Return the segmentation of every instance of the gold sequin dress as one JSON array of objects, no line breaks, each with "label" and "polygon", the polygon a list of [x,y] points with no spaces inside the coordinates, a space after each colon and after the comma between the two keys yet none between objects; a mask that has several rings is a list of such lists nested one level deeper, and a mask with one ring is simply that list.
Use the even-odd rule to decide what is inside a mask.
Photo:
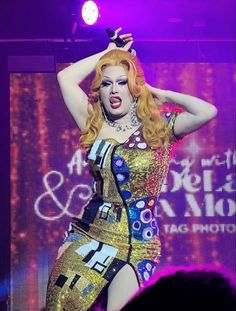
[{"label": "gold sequin dress", "polygon": [[[88,153],[88,162],[95,181],[94,188],[94,195],[84,210],[82,218],[74,218],[68,231],[68,235],[65,241],[73,242],[56,261],[51,273],[48,285],[46,311],[67,311],[88,310],[94,303],[99,295],[109,284],[117,273],[124,265],[129,264],[133,269],[141,287],[157,269],[161,252],[157,216],[157,203],[163,182],[166,176],[169,164],[171,146],[175,139],[171,138],[168,146],[163,150],[151,149],[145,141],[140,128],[130,136],[126,142],[121,144],[113,139],[96,140]],[[165,117],[169,126],[172,127],[177,114],[167,113]]]}]

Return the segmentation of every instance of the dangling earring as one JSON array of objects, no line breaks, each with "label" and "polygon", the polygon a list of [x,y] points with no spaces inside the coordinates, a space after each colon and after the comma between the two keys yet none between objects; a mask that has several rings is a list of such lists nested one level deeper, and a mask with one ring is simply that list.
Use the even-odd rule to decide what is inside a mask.
[{"label": "dangling earring", "polygon": [[139,118],[138,120],[136,109],[137,111],[137,104],[138,98],[136,97],[134,97],[134,101],[131,106],[130,111],[131,121],[131,125],[134,126],[139,125],[140,123]]}]

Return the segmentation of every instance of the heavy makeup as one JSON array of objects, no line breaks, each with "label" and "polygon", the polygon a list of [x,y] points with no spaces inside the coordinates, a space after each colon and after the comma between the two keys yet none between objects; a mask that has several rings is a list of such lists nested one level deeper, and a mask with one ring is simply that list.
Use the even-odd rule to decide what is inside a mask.
[{"label": "heavy makeup", "polygon": [[103,70],[103,74],[100,89],[100,96],[101,102],[109,120],[117,122],[117,123],[126,124],[131,122],[130,116],[129,112],[133,102],[133,97],[129,90],[128,85],[128,75],[127,71],[124,67],[120,66],[108,66]]}]

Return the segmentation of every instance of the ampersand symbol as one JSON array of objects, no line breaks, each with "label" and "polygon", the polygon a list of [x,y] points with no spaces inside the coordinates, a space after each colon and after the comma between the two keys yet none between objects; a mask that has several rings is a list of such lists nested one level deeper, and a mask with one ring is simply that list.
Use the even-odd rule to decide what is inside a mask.
[{"label": "ampersand symbol", "polygon": [[[69,216],[70,217],[74,217],[78,216],[69,212],[69,209],[71,201],[75,191],[78,189],[85,190],[87,191],[87,194],[82,193],[84,192],[79,193],[79,199],[86,200],[86,203],[89,198],[90,198],[92,194],[92,190],[91,189],[88,185],[82,184],[77,185],[73,187],[69,194],[69,196],[65,206],[59,201],[54,192],[57,189],[64,183],[64,179],[63,174],[57,171],[49,171],[43,178],[43,182],[47,191],[41,194],[36,200],[34,205],[35,213],[41,218],[48,221],[56,220],[60,218],[65,215]],[[53,201],[56,205],[61,211],[58,215],[52,216],[47,216],[40,212],[40,203],[46,196],[50,196]],[[51,175],[55,175],[59,177],[59,181],[54,187],[50,187],[48,181]],[[86,204],[81,207],[82,209]]]}]

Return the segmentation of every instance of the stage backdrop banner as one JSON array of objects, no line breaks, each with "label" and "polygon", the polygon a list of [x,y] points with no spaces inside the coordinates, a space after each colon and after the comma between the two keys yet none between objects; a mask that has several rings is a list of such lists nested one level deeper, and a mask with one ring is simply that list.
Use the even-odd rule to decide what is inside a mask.
[{"label": "stage backdrop banner", "polygon": [[[89,174],[88,166],[85,161],[85,154],[80,147],[79,138],[80,132],[64,103],[60,92],[55,73],[15,73],[10,76],[11,142],[11,269],[12,276],[11,289],[11,311],[34,311],[43,310],[48,277],[59,247],[63,240],[71,218],[78,215],[81,209],[88,201],[92,194],[93,181]],[[168,175],[162,188],[162,192],[156,210],[158,216],[162,246],[162,255],[160,268],[170,265],[212,264],[225,267],[234,274],[235,264],[235,188],[235,167],[236,163],[235,142],[235,65],[227,63],[149,63],[143,65],[147,81],[158,88],[171,90],[197,96],[217,106],[218,116],[198,131],[187,136],[180,142],[175,145]],[[91,80],[87,79],[82,86],[88,93]],[[60,65],[56,70],[60,70],[68,64]]]}]

